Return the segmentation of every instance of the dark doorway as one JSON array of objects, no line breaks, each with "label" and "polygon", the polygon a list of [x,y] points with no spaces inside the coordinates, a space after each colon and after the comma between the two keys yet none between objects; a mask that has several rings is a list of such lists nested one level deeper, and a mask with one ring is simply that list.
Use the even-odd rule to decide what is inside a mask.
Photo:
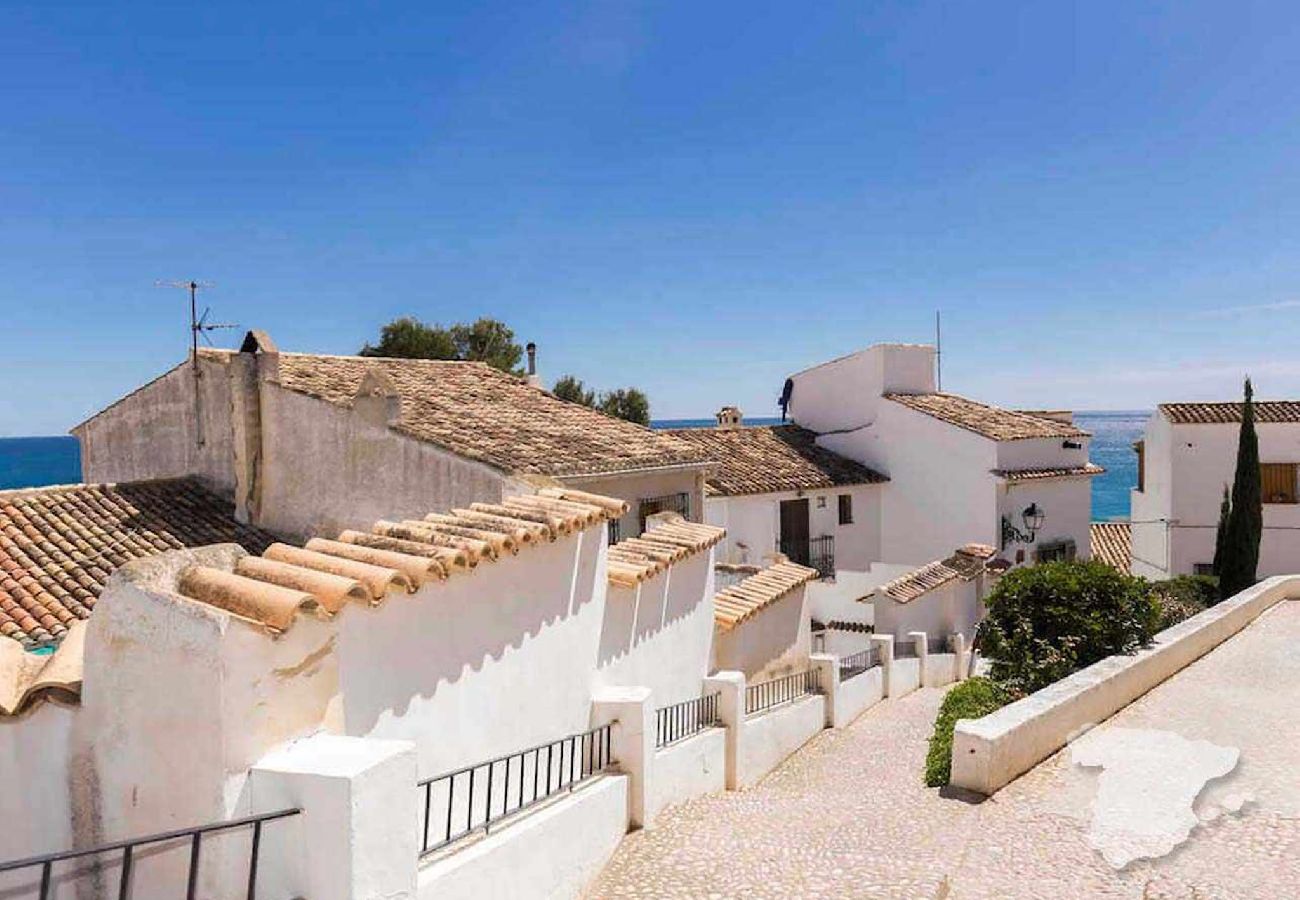
[{"label": "dark doorway", "polygon": [[807,566],[810,560],[809,543],[809,500],[805,499],[780,501],[780,529],[778,542],[780,551],[792,561]]}]

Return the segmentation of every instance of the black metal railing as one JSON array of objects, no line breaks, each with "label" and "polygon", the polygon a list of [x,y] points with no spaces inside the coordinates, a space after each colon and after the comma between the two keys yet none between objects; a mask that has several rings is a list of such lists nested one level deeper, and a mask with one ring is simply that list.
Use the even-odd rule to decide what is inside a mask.
[{"label": "black metal railing", "polygon": [[746,686],[745,707],[746,715],[751,715],[820,691],[820,682],[819,671],[814,669]]},{"label": "black metal railing", "polygon": [[592,729],[436,776],[419,782],[423,806],[421,854],[430,853],[480,829],[487,831],[492,823],[574,787],[603,770],[611,763],[611,730],[613,722]]},{"label": "black metal railing", "polygon": [[841,683],[846,681],[880,664],[877,648],[873,646],[862,651],[839,658],[839,671]]},{"label": "black metal railing", "polygon": [[[40,869],[39,900],[47,900],[52,896],[56,863],[121,851],[117,897],[122,900],[132,897],[132,881],[133,865],[138,848],[173,842],[189,839],[189,855],[186,900],[193,900],[197,895],[202,840],[205,835],[252,826],[252,831],[246,895],[247,900],[255,899],[262,830],[265,823],[300,814],[301,809],[293,808],[226,821],[132,838],[81,850],[72,850],[0,863],[0,873],[24,869]],[[103,873],[103,864],[75,873],[72,877],[88,877]]]},{"label": "black metal railing", "polygon": [[656,749],[698,733],[719,723],[718,712],[718,702],[720,691],[665,707],[656,710]]},{"label": "black metal railing", "polygon": [[927,650],[928,654],[945,654],[951,652],[949,644],[949,637],[946,636],[942,637],[927,637]]},{"label": "black metal railing", "polygon": [[832,577],[835,573],[835,539],[833,535],[825,535],[820,537],[799,539],[783,538],[778,539],[778,550],[793,562],[816,569],[822,578]]},{"label": "black metal railing", "polygon": [[907,638],[900,640],[896,639],[894,643],[894,658],[918,658],[918,654],[915,641],[911,638]]},{"label": "black metal railing", "polygon": [[621,521],[617,519],[612,519],[607,522],[608,530],[608,544],[611,546],[618,543],[622,540],[621,531]]},{"label": "black metal railing", "polygon": [[674,512],[691,521],[690,508],[690,493],[680,493],[640,499],[638,506],[638,515],[641,533],[645,531],[648,517],[663,512]]}]

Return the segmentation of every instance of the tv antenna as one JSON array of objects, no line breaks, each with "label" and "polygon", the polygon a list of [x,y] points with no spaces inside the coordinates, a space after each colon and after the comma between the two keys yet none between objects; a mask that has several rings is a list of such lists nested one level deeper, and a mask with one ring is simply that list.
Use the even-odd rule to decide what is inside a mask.
[{"label": "tv antenna", "polygon": [[200,336],[211,347],[212,343],[207,332],[220,329],[233,329],[239,326],[233,323],[215,323],[207,321],[211,308],[205,308],[201,316],[197,312],[197,294],[200,289],[210,289],[216,286],[211,282],[192,280],[160,280],[154,283],[156,287],[177,288],[188,290],[190,302],[191,365],[194,378],[193,395],[196,443],[200,447],[204,446],[203,424],[200,387],[201,373],[198,363],[198,348]]}]

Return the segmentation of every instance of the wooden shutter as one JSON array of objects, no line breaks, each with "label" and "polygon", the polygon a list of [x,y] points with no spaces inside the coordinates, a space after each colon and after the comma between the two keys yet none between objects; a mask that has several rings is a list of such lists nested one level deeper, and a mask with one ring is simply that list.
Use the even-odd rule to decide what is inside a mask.
[{"label": "wooden shutter", "polygon": [[1261,467],[1261,495],[1264,503],[1276,503],[1295,504],[1297,500],[1297,463],[1263,463]]}]

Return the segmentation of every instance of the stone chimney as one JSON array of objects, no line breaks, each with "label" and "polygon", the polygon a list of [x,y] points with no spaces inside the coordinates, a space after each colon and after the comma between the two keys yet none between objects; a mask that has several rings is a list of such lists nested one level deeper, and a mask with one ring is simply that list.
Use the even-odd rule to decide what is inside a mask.
[{"label": "stone chimney", "polygon": [[526,345],[527,363],[527,375],[529,384],[535,387],[541,387],[541,380],[536,371],[536,355],[537,347],[534,342],[530,342]]},{"label": "stone chimney", "polygon": [[723,406],[715,415],[718,429],[737,429],[743,427],[743,413],[737,406]]}]

